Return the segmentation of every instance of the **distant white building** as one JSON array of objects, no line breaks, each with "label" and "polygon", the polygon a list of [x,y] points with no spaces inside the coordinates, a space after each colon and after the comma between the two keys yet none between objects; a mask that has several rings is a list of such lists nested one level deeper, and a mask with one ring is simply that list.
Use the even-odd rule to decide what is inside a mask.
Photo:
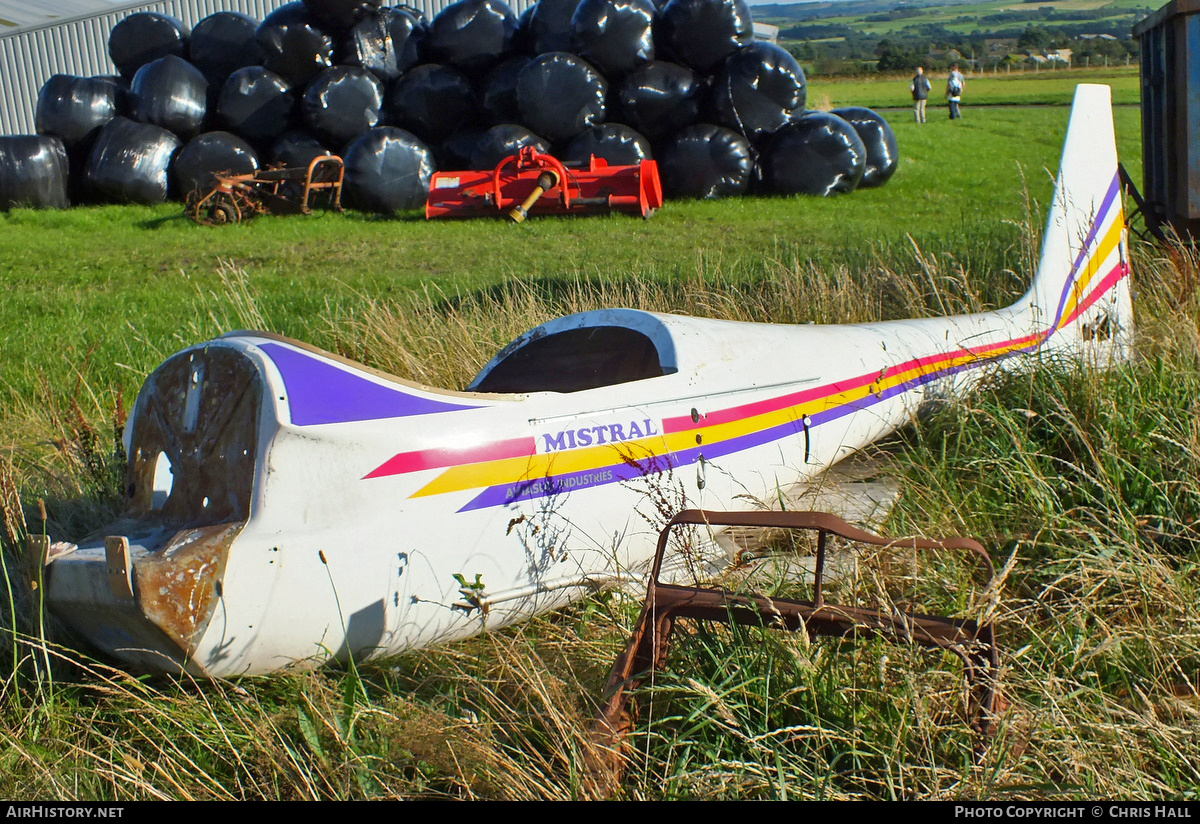
[{"label": "distant white building", "polygon": [[779,34],[779,27],[774,25],[754,22],[753,25],[753,35],[756,40],[769,42],[773,44],[777,43]]}]

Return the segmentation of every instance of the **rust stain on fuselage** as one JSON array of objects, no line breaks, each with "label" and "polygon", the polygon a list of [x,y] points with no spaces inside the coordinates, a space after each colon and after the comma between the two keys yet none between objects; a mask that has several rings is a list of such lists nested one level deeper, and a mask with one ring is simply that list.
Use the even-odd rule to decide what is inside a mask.
[{"label": "rust stain on fuselage", "polygon": [[184,669],[202,673],[203,664],[190,660],[217,607],[230,547],[249,519],[258,447],[258,431],[264,383],[251,360],[241,353],[216,344],[182,352],[166,362],[147,379],[134,410],[129,459],[125,477],[126,504],[121,518],[97,531],[79,546],[102,545],[106,536],[125,536],[131,547],[133,603],[92,580],[106,571],[103,563],[75,552],[70,572],[64,567],[55,588],[56,562],[49,565],[51,608],[79,633],[99,643],[116,631],[139,647],[122,656],[133,662],[164,655]]}]

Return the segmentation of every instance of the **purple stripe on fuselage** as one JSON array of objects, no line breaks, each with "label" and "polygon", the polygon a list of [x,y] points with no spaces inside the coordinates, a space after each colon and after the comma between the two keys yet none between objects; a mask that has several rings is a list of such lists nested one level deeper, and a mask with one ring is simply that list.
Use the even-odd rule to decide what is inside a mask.
[{"label": "purple stripe on fuselage", "polygon": [[562,474],[529,479],[489,487],[461,508],[459,512],[469,511],[503,505],[517,501],[529,500],[569,493],[574,491],[642,477],[670,469],[676,455],[669,454],[637,460],[625,461],[614,465]]},{"label": "purple stripe on fuselage", "polygon": [[[461,508],[460,512],[498,506],[522,500],[531,500],[636,478],[674,468],[689,466],[701,460],[712,460],[802,433],[804,426],[798,417],[783,423],[722,441],[675,451],[669,453],[561,475],[553,475],[489,487]],[[808,416],[810,430],[919,387],[938,379],[1005,359],[1024,350],[1019,349],[922,374],[902,383]],[[1039,344],[1034,342],[1028,349],[1036,349]]]},{"label": "purple stripe on fuselage", "polygon": [[276,365],[282,376],[288,400],[292,424],[302,426],[382,419],[456,411],[477,407],[427,399],[401,389],[386,386],[297,350],[275,343],[264,343],[259,346]]},{"label": "purple stripe on fuselage", "polygon": [[1066,302],[1074,284],[1080,267],[1089,253],[1090,249],[1107,217],[1108,211],[1115,199],[1119,190],[1119,175],[1115,175],[1113,180],[1093,220],[1090,230],[1083,243],[1064,286],[1056,312],[1055,317],[1049,328],[1057,329],[1061,321]]}]

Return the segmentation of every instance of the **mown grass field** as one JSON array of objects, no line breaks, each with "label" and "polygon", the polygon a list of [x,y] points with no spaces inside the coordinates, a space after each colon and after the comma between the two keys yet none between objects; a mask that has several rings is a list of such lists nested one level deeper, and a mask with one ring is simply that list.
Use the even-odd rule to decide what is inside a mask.
[{"label": "mown grass field", "polygon": [[[1138,105],[1140,97],[1138,66],[1107,68],[1052,69],[974,74],[967,76],[967,86],[963,97],[964,107],[1042,105],[1068,106],[1077,83],[1103,83],[1113,88],[1113,101],[1117,106]],[[859,105],[874,108],[902,107],[912,105],[909,90],[911,73],[895,75],[868,75],[851,82],[836,82],[814,77],[809,84],[809,98],[811,107]],[[934,71],[929,74],[932,85],[931,104],[944,104],[941,100],[947,75]]]},{"label": "mown grass field", "polygon": [[[268,220],[219,229],[191,226],[174,206],[0,213],[0,503],[6,576],[19,580],[14,550],[23,529],[43,529],[37,500],[45,499],[50,534],[74,539],[112,517],[119,494],[111,424],[149,370],[174,350],[230,328],[262,325],[420,380],[460,386],[505,339],[552,314],[612,304],[777,322],[856,320],[998,306],[1024,290],[1068,112],[1062,106],[980,107],[951,124],[938,109],[922,127],[893,112],[902,165],[887,187],[832,200],[760,197],[714,203],[671,203],[648,222],[625,218],[427,224],[414,215],[380,218],[354,214]],[[625,798],[1191,798],[1200,790],[1197,683],[1200,666],[1200,431],[1195,406],[1200,386],[1200,308],[1192,250],[1135,248],[1138,360],[1108,373],[1036,371],[993,382],[971,400],[951,405],[889,446],[905,491],[887,531],[976,535],[1006,569],[997,600],[969,600],[957,567],[931,567],[915,592],[904,574],[883,582],[889,597],[996,618],[1003,647],[1005,709],[995,738],[976,761],[956,661],[886,644],[810,643],[768,632],[701,630],[681,638],[669,670],[639,696],[642,712],[630,736],[631,758],[615,792]],[[135,679],[61,649],[33,644],[19,585],[0,595],[0,616],[25,635],[0,634],[0,795],[11,798],[588,798],[589,722],[609,667],[636,616],[636,604],[617,594],[602,595],[555,616],[465,643],[361,667],[210,684]],[[1137,109],[1115,112],[1121,156],[1140,179]],[[858,91],[848,86],[828,92],[838,105]]]}]

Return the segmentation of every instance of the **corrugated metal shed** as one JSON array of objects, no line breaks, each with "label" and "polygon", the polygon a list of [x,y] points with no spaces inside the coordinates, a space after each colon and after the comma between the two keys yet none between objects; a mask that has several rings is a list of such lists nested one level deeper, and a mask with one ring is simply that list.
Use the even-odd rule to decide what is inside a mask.
[{"label": "corrugated metal shed", "polygon": [[[59,73],[87,76],[116,73],[107,51],[109,32],[120,19],[135,11],[155,11],[174,16],[190,27],[208,15],[220,11],[238,11],[260,20],[288,0],[161,0],[157,2],[130,3],[126,0],[42,0],[36,4],[23,0],[0,0],[0,134],[31,134],[34,130],[34,116],[38,92],[48,78]],[[407,4],[421,9],[430,19],[453,0],[407,0]],[[519,14],[534,0],[509,0],[509,5]]]},{"label": "corrugated metal shed", "polygon": [[1200,0],[1174,0],[1133,26],[1133,35],[1139,39],[1141,56],[1140,64],[1143,161],[1143,195],[1148,213],[1171,224],[1180,235],[1200,236]]},{"label": "corrugated metal shed", "polygon": [[26,29],[51,24],[61,23],[70,20],[111,11],[116,7],[131,6],[130,0],[42,0],[36,4],[22,0],[0,0],[0,33],[9,34]]}]

